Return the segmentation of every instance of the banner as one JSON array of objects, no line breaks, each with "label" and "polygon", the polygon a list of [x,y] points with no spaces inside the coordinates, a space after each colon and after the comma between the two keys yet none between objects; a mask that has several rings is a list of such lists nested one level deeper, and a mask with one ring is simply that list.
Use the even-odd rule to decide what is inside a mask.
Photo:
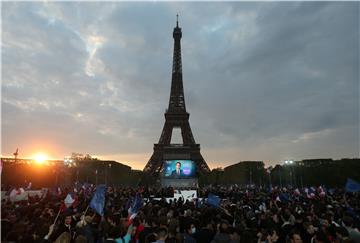
[{"label": "banner", "polygon": [[191,201],[192,201],[192,200],[197,198],[197,191],[195,190],[175,190],[174,193],[174,199],[175,197],[178,201],[179,198],[183,198],[184,201],[188,200]]}]

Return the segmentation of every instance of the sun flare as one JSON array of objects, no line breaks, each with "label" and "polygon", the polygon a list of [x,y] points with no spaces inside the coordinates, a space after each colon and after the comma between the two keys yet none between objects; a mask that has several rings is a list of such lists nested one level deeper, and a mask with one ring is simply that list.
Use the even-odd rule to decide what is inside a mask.
[{"label": "sun flare", "polygon": [[42,164],[48,159],[46,155],[44,154],[36,154],[34,157],[35,162],[39,164]]}]

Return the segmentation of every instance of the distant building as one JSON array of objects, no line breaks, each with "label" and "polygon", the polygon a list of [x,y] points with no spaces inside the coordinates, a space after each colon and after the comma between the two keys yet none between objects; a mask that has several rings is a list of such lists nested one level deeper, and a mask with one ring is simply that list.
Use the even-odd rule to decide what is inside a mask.
[{"label": "distant building", "polygon": [[225,171],[238,168],[247,168],[260,169],[264,168],[264,164],[263,161],[242,161],[235,164],[225,167],[224,170]]},{"label": "distant building", "polygon": [[[28,164],[35,163],[37,162],[33,159],[23,159],[17,158],[15,161],[15,158],[3,157],[1,160],[3,164]],[[65,162],[62,160],[47,160],[46,159],[45,164],[52,165],[57,164],[61,164]]]},{"label": "distant building", "polygon": [[23,186],[25,182],[31,181],[34,188],[50,187],[58,185],[70,185],[76,181],[101,184],[105,183],[111,185],[127,185],[136,184],[139,176],[138,173],[133,173],[131,167],[115,161],[107,160],[89,159],[73,160],[69,161],[61,160],[46,160],[40,163],[39,163],[32,159],[24,159],[6,158],[1,158],[2,166],[2,183],[6,185],[18,185]]},{"label": "distant building", "polygon": [[322,158],[318,159],[307,159],[300,161],[295,161],[296,165],[308,167],[312,167],[317,166],[330,164],[334,162],[333,159],[329,158]]},{"label": "distant building", "polygon": [[224,177],[229,183],[248,184],[259,183],[261,179],[262,175],[264,171],[264,165],[263,161],[244,161],[237,163],[224,168]]}]

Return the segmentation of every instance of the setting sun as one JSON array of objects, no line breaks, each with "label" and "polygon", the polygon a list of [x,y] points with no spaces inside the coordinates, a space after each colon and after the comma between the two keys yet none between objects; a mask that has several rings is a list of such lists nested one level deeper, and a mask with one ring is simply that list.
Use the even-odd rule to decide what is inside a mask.
[{"label": "setting sun", "polygon": [[37,162],[35,163],[42,164],[47,160],[47,156],[44,154],[37,154],[34,156],[34,160]]}]

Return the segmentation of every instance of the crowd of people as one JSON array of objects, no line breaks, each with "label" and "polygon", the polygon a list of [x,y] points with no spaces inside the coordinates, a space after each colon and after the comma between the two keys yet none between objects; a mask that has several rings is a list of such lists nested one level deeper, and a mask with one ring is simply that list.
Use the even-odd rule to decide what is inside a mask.
[{"label": "crowd of people", "polygon": [[[29,196],[27,200],[17,201],[2,199],[1,206],[1,242],[88,242],[92,243],[113,242],[122,243],[133,242],[137,243],[154,242],[217,243],[288,242],[341,243],[360,242],[360,197],[359,193],[347,193],[341,189],[335,189],[327,190],[323,187],[309,188],[264,188],[253,186],[205,186],[197,189],[197,199],[185,200],[181,197],[177,199],[165,199],[172,197],[174,190],[170,188],[161,189],[149,188],[133,188],[111,187],[106,188],[104,210],[104,214],[100,215],[93,209],[89,205],[94,194],[95,186],[85,187],[78,189],[74,187],[63,188],[53,191],[49,190],[42,195]],[[141,199],[141,205],[134,215],[130,216],[131,208],[139,195]],[[211,195],[221,199],[218,204],[207,202]],[[63,206],[67,195],[72,195],[72,205]]]}]

